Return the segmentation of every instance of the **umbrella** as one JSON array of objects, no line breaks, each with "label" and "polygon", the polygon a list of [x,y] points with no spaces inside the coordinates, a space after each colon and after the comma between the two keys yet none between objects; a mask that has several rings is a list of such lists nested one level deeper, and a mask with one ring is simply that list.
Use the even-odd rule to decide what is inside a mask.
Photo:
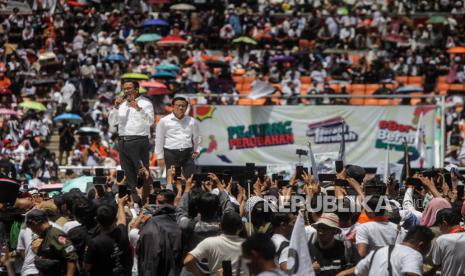
[{"label": "umbrella", "polygon": [[82,123],[83,121],[83,120],[78,114],[70,113],[63,113],[54,118],[54,122],[69,121],[73,122],[74,123]]},{"label": "umbrella", "polygon": [[383,38],[385,41],[397,43],[398,42],[405,42],[409,39],[408,38],[402,35],[396,34],[389,34]]},{"label": "umbrella", "polygon": [[25,101],[21,103],[20,102],[19,106],[25,109],[30,109],[40,111],[46,111],[47,109],[42,103],[34,101]]},{"label": "umbrella", "polygon": [[461,46],[462,47],[455,47],[448,49],[447,53],[448,52],[450,54],[464,54],[465,52],[465,47]]},{"label": "umbrella", "polygon": [[168,64],[160,64],[154,68],[160,71],[179,71],[181,68],[178,66],[174,64],[166,63]]},{"label": "umbrella", "polygon": [[153,33],[146,33],[148,34],[143,34],[138,37],[136,37],[138,38],[134,41],[142,43],[145,42],[152,42],[160,40],[162,37],[160,35]]},{"label": "umbrella", "polygon": [[126,60],[124,56],[121,54],[109,54],[105,59],[105,60],[110,61],[124,61]]},{"label": "umbrella", "polygon": [[188,42],[180,37],[178,36],[167,36],[165,37],[164,37],[156,43],[158,44],[156,45],[163,46],[182,46],[187,44]]},{"label": "umbrella", "polygon": [[150,88],[148,91],[147,95],[163,95],[170,94],[173,92],[166,88]]},{"label": "umbrella", "polygon": [[212,67],[216,67],[220,68],[225,67],[229,67],[229,64],[227,62],[220,60],[208,60],[205,62],[207,66]]},{"label": "umbrella", "polygon": [[233,40],[233,43],[239,43],[255,45],[258,43],[253,39],[247,36],[242,36]]},{"label": "umbrella", "polygon": [[170,9],[172,10],[185,11],[189,11],[196,10],[196,7],[192,5],[183,3],[179,3],[181,4],[176,4],[171,6]]},{"label": "umbrella", "polygon": [[141,26],[141,27],[145,27],[162,26],[169,26],[169,24],[166,20],[160,19],[147,19],[149,20],[145,20]]},{"label": "umbrella", "polygon": [[16,111],[12,109],[2,108],[0,108],[0,115],[14,115],[18,116],[22,114],[20,111]]},{"label": "umbrella", "polygon": [[294,60],[295,59],[291,56],[279,55],[277,56],[273,56],[275,57],[271,58],[271,62],[290,62]]},{"label": "umbrella", "polygon": [[342,8],[338,8],[337,13],[339,15],[348,15],[349,13],[349,11],[347,7],[340,7]]},{"label": "umbrella", "polygon": [[79,189],[82,193],[87,193],[88,189],[89,188],[90,188],[88,183],[92,183],[93,181],[93,177],[91,176],[80,176],[80,177],[69,180],[65,182],[64,182],[62,190],[63,193],[69,192],[70,190],[75,188]]},{"label": "umbrella", "polygon": [[147,75],[139,73],[126,73],[121,76],[122,79],[128,79],[143,80],[147,80],[150,78]]},{"label": "umbrella", "polygon": [[171,72],[165,71],[161,71],[154,73],[152,76],[152,77],[157,78],[175,78],[176,76],[176,74]]},{"label": "umbrella", "polygon": [[442,24],[446,22],[447,22],[447,18],[443,16],[436,15],[434,16],[433,16],[426,21],[427,24]]},{"label": "umbrella", "polygon": [[83,3],[76,1],[69,1],[65,3],[69,6],[76,7],[83,7],[87,6]]},{"label": "umbrella", "polygon": [[160,82],[154,81],[145,81],[140,83],[140,86],[146,88],[166,88],[168,87],[164,84]]},{"label": "umbrella", "polygon": [[56,81],[58,80],[52,79],[41,79],[39,80],[34,80],[32,81],[32,85],[37,86],[43,86],[52,85],[58,82]]},{"label": "umbrella", "polygon": [[99,134],[100,132],[100,130],[96,128],[90,127],[81,127],[76,133],[81,135],[90,134]]},{"label": "umbrella", "polygon": [[410,85],[406,85],[408,86],[402,86],[398,88],[394,91],[394,93],[398,93],[400,94],[405,93],[405,94],[417,92],[422,92],[423,90],[423,88],[416,86]]}]

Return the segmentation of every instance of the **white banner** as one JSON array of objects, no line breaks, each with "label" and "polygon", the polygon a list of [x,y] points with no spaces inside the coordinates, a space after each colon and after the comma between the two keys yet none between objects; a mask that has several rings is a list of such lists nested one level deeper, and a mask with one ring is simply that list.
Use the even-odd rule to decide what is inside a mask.
[{"label": "white banner", "polygon": [[[424,167],[431,167],[434,163],[434,154],[433,149],[435,125],[435,110],[433,106],[392,106],[387,107],[365,106],[210,106],[202,105],[193,107],[193,114],[198,119],[203,140],[203,149],[198,160],[199,165],[243,165],[247,163],[254,163],[258,165],[277,164],[295,164],[299,162],[299,157],[296,153],[297,149],[308,150],[307,143],[310,139],[319,166],[332,166],[340,147],[343,132],[345,136],[345,164],[355,164],[366,167],[376,167],[385,161],[386,149],[390,147],[390,163],[397,163],[402,159],[404,137],[408,140],[410,157],[412,167],[418,167],[420,156],[415,144],[418,121],[421,114],[426,148]],[[308,164],[307,156],[303,155],[301,162]]]}]

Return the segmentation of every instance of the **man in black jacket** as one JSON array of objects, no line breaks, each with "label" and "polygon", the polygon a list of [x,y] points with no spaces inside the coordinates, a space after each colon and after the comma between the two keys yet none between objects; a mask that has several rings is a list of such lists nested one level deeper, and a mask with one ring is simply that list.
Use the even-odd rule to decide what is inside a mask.
[{"label": "man in black jacket", "polygon": [[140,276],[157,275],[163,275],[170,276],[179,275],[182,267],[182,231],[176,221],[176,210],[174,206],[174,196],[165,196],[165,199],[169,199],[166,203],[162,205],[152,214],[152,218],[144,225],[139,234],[139,240],[137,248],[138,264],[138,271]]}]

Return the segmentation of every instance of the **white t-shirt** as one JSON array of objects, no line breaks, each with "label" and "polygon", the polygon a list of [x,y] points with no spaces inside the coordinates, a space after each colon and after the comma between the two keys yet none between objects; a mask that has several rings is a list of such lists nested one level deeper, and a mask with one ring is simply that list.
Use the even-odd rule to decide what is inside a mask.
[{"label": "white t-shirt", "polygon": [[288,274],[286,274],[282,271],[278,269],[276,269],[272,271],[268,271],[262,272],[256,275],[259,276],[284,276]]},{"label": "white t-shirt", "polygon": [[282,243],[287,241],[288,245],[281,251],[280,255],[275,257],[275,264],[279,266],[281,263],[286,262],[287,262],[288,258],[289,245],[289,240],[282,235],[280,234],[273,234],[272,238],[271,238],[276,248],[276,252],[278,252],[279,248],[280,248]]},{"label": "white t-shirt", "polygon": [[433,244],[432,253],[432,260],[433,264],[437,265],[441,265],[441,275],[446,276],[465,275],[465,233],[460,233],[446,234],[438,237]]},{"label": "white t-shirt", "polygon": [[30,228],[26,228],[20,230],[18,238],[17,250],[24,250],[24,256],[25,254],[23,265],[21,269],[21,274],[22,276],[34,274],[38,274],[39,273],[34,264],[35,254],[32,250],[31,246],[34,239],[38,237],[35,235]]},{"label": "white t-shirt", "polygon": [[[391,254],[391,258],[392,276],[400,275],[398,276],[404,275],[407,273],[413,273],[419,275],[423,274],[422,268],[423,262],[423,257],[419,252],[407,246],[399,244],[394,246],[394,248]],[[378,276],[388,276],[388,246],[379,249],[374,257],[370,269],[370,261],[375,251],[370,252],[367,256],[358,263],[355,269],[355,275],[359,276],[360,275],[365,276],[369,275]]]},{"label": "white t-shirt", "polygon": [[368,244],[368,251],[370,251],[384,246],[391,245],[402,242],[406,234],[404,229],[400,228],[400,231],[398,231],[398,226],[391,222],[366,222],[368,223],[359,224],[356,228],[356,244]]},{"label": "white t-shirt", "polygon": [[222,235],[207,238],[202,241],[189,253],[193,256],[199,261],[205,258],[208,262],[209,270],[212,275],[219,271],[222,267],[222,262],[227,260],[231,260],[231,265],[233,269],[237,267],[238,261],[241,255],[241,246],[244,240],[244,239],[239,237],[235,235],[230,235],[220,234]]}]

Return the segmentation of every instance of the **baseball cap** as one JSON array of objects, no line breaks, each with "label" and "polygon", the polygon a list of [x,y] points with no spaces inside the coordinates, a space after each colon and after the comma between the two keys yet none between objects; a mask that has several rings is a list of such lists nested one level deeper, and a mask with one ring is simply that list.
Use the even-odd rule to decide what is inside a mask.
[{"label": "baseball cap", "polygon": [[329,227],[336,229],[340,231],[341,230],[339,227],[339,218],[336,214],[332,213],[323,213],[316,223],[313,224],[313,226],[317,226],[321,224],[323,224]]}]

